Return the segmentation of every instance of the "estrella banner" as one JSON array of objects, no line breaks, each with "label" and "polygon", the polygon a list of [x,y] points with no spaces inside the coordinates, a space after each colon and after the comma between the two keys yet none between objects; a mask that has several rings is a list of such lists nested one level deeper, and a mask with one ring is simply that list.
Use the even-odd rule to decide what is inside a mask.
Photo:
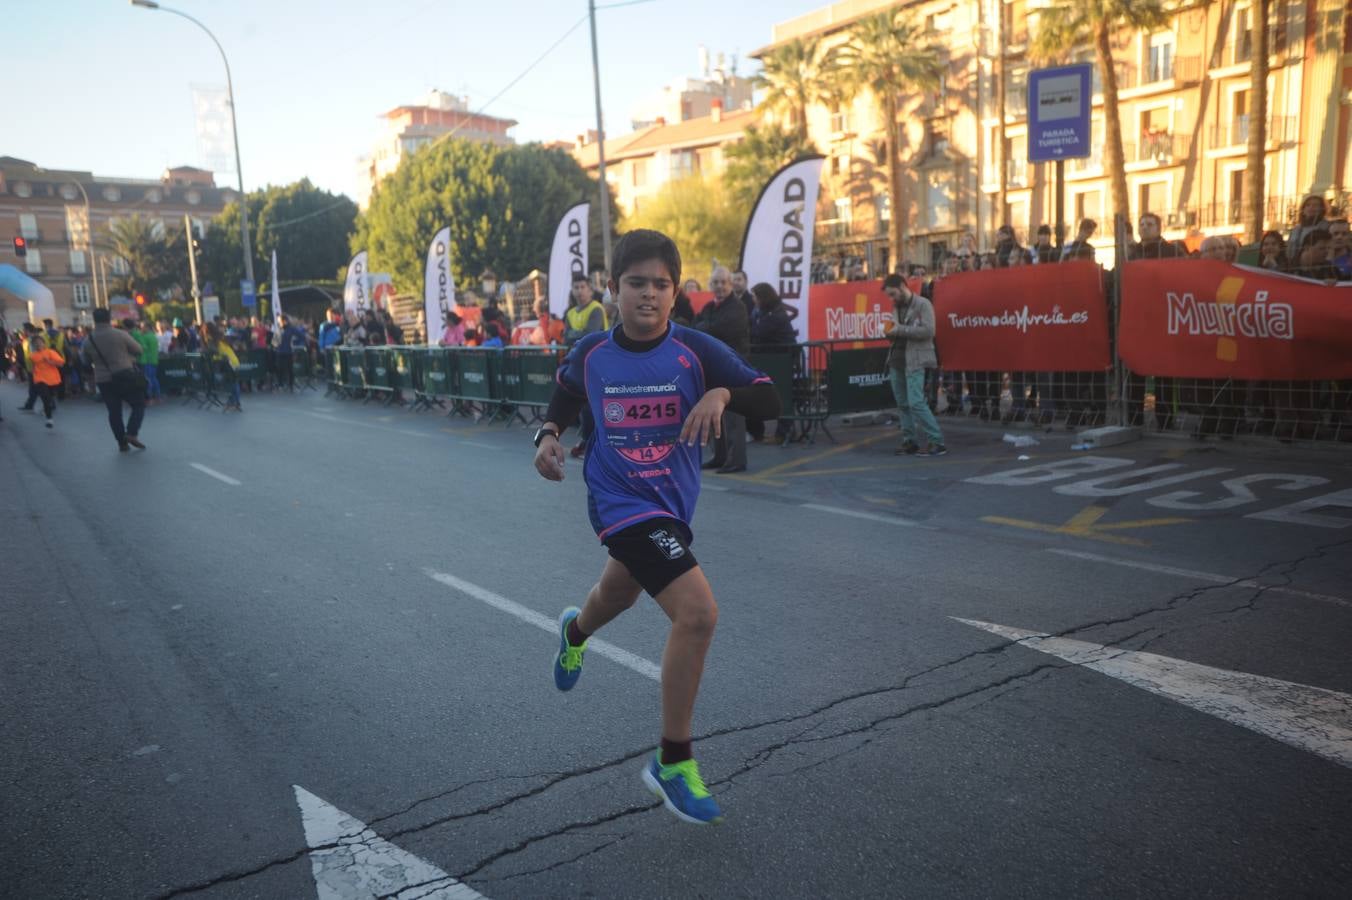
[{"label": "estrella banner", "polygon": [[1352,283],[1329,285],[1255,268],[1210,260],[1144,260],[1125,263],[1118,351],[1133,373],[1188,378],[1231,378],[1247,380],[1308,380],[1352,378]]},{"label": "estrella banner", "polygon": [[807,312],[816,210],[823,156],[811,156],[786,165],[773,175],[763,189],[754,206],[745,230],[739,267],[746,272],[749,286],[764,282],[775,288],[785,304],[804,316]]},{"label": "estrella banner", "polygon": [[589,202],[573,205],[565,214],[557,227],[551,251],[548,272],[548,284],[550,312],[561,319],[568,310],[573,273],[588,274],[588,234]]},{"label": "estrella banner", "polygon": [[1108,311],[1100,268],[1087,260],[1049,265],[1036,265],[953,274],[937,281],[935,288],[936,343],[944,369],[1037,372],[1074,371],[1103,371],[1112,365],[1109,341]]},{"label": "estrella banner", "polygon": [[455,306],[454,288],[449,255],[450,227],[446,226],[438,231],[429,246],[426,260],[424,280],[424,310],[426,330],[426,344],[436,347],[446,326],[446,313]]},{"label": "estrella banner", "polygon": [[370,306],[367,264],[367,251],[363,250],[354,255],[348,267],[344,289],[344,308],[347,313],[360,315]]}]

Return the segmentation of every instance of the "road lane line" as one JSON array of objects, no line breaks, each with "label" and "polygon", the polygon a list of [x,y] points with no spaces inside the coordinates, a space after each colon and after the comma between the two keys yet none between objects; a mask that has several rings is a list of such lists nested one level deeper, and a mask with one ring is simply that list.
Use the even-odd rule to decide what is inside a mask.
[{"label": "road lane line", "polygon": [[302,815],[303,827],[310,853],[312,873],[320,900],[349,900],[360,897],[425,898],[429,900],[488,900],[485,897],[432,864],[382,838],[366,824],[297,785],[292,787]]},{"label": "road lane line", "polygon": [[242,482],[201,464],[193,462],[189,465],[194,468],[209,476],[232,486],[240,486]]},{"label": "road lane line", "polygon": [[953,617],[956,621],[997,635],[1029,649],[1052,655],[1234,724],[1340,764],[1352,768],[1352,695],[1321,688],[1242,672],[1221,669],[1147,652],[1133,651],[996,624]]},{"label": "road lane line", "polygon": [[1045,548],[1051,553],[1091,561],[1211,582],[1249,588],[1264,588],[1271,591],[1352,608],[1352,601],[1344,598],[1276,585],[1266,585],[1251,579],[1241,579],[1221,574],[1122,559],[1085,552],[1056,548]]},{"label": "road lane line", "polygon": [[429,433],[362,422],[306,411],[305,414],[312,417],[344,425],[350,425],[426,438],[434,437]]},{"label": "road lane line", "polygon": [[[557,621],[479,586],[446,573],[442,573],[429,569],[424,569],[425,574],[442,584],[476,599],[549,633],[557,640],[560,632]],[[599,654],[654,681],[660,682],[661,670],[659,666],[622,648],[593,637],[586,642],[589,653]]]},{"label": "road lane line", "polygon": [[808,503],[801,506],[805,508],[845,516],[901,526],[918,528],[928,530],[938,530],[934,527],[915,521],[893,516],[889,516],[862,511],[817,504]]}]

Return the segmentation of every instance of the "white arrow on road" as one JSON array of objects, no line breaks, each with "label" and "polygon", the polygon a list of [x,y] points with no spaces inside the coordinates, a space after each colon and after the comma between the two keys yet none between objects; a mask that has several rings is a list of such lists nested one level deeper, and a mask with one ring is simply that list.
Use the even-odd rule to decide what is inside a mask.
[{"label": "white arrow on road", "polygon": [[302,814],[307,843],[312,849],[310,854],[319,900],[366,900],[370,898],[385,897],[410,900],[487,900],[482,896],[435,866],[381,838],[365,824],[297,785],[293,786]]},{"label": "white arrow on road", "polygon": [[958,621],[1117,679],[1343,765],[1352,767],[1352,695],[1276,679],[1205,666],[1151,653],[1125,650],[1001,625],[953,617]]}]

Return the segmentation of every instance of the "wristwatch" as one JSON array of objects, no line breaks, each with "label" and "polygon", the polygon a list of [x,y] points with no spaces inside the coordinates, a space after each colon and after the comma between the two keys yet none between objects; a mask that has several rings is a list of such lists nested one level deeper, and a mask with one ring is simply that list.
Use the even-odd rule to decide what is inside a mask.
[{"label": "wristwatch", "polygon": [[556,440],[560,438],[560,433],[556,429],[545,427],[541,427],[535,433],[533,439],[534,446],[538,448],[545,435],[552,435]]}]

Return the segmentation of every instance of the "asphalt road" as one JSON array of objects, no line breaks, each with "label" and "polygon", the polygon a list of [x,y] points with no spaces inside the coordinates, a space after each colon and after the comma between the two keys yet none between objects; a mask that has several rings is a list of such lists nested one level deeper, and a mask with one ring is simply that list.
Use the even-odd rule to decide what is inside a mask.
[{"label": "asphalt road", "polygon": [[599,634],[617,653],[590,652],[578,689],[559,695],[551,679],[552,619],[585,595],[605,557],[586,523],[580,465],[558,486],[533,474],[528,430],[306,395],[244,397],[244,414],[228,416],[174,403],[151,409],[142,433],[149,450],[119,455],[97,405],[65,403],[51,432],[18,407],[19,386],[0,383],[0,675],[1,895],[19,897],[543,897],[1346,896],[1352,866],[1352,451],[1148,441],[1084,454],[1065,433],[1037,433],[1038,446],[1015,449],[996,431],[947,420],[949,457],[894,458],[895,431],[832,425],[838,443],[752,448],[747,476],[709,476],[694,525],[695,551],[712,581],[722,612],[696,713],[697,757],[729,819],[709,829],[679,824],[646,792],[637,775],[659,734],[656,680],[667,622],[648,598]]}]

